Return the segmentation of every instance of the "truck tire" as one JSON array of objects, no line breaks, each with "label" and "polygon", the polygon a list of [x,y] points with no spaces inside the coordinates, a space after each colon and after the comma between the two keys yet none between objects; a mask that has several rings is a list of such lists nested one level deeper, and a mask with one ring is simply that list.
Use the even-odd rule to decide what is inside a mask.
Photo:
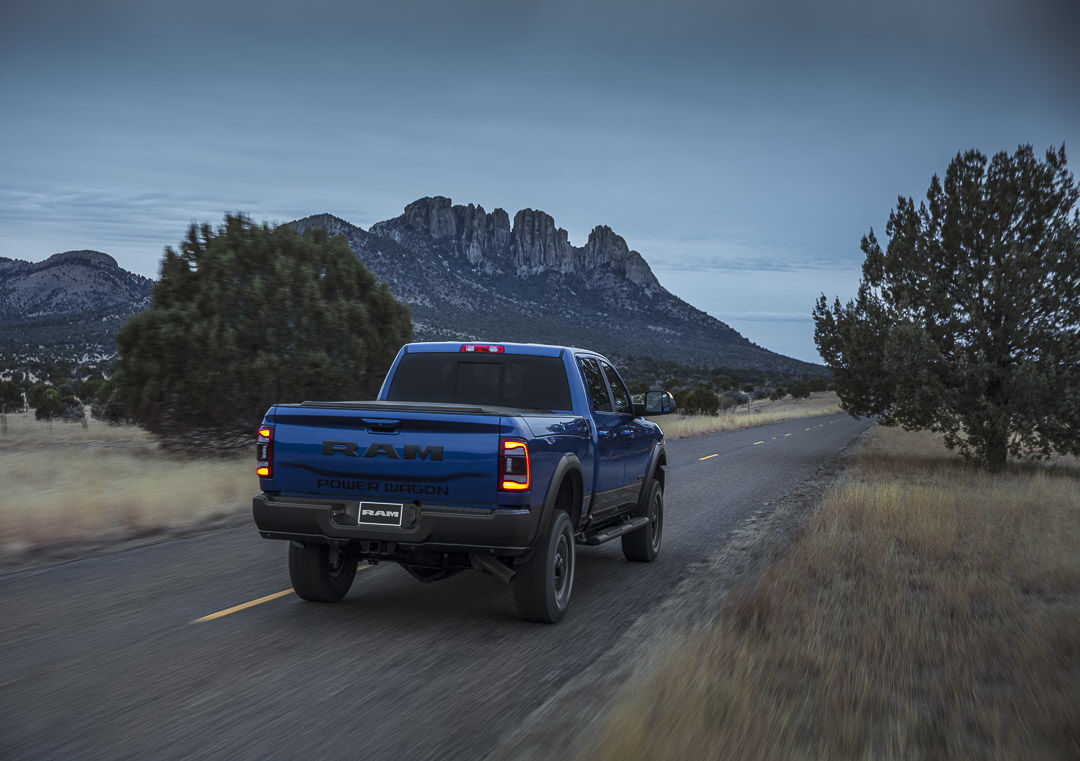
[{"label": "truck tire", "polygon": [[512,584],[516,608],[521,618],[528,621],[555,623],[562,618],[568,607],[572,591],[575,567],[575,547],[573,530],[568,514],[561,510],[555,512],[550,529],[528,561],[517,568]]},{"label": "truck tire", "polygon": [[324,543],[301,543],[293,541],[289,546],[289,571],[294,593],[305,600],[319,602],[339,602],[349,590],[355,577],[357,566],[356,560],[338,552],[331,552],[330,546]]},{"label": "truck tire", "polygon": [[637,562],[650,562],[654,561],[660,550],[663,526],[663,490],[659,481],[653,479],[645,505],[645,515],[650,520],[647,524],[639,529],[621,537],[623,554],[627,560]]}]

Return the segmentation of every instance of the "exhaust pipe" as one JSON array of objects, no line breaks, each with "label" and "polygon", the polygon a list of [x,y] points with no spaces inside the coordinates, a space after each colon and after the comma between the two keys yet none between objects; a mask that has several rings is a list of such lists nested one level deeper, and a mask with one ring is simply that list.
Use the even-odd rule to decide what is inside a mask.
[{"label": "exhaust pipe", "polygon": [[470,553],[469,556],[472,567],[476,570],[489,573],[505,583],[509,584],[516,574],[515,570],[507,566],[495,558],[489,555],[484,555],[477,553]]}]

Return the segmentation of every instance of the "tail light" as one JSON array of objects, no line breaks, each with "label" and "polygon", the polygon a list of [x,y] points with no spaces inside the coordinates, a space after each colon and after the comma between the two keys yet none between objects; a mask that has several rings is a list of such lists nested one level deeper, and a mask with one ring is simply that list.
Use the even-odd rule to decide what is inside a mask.
[{"label": "tail light", "polygon": [[491,344],[462,344],[460,348],[460,352],[469,353],[504,353],[504,346]]},{"label": "tail light", "polygon": [[273,428],[269,426],[263,426],[258,430],[257,437],[256,451],[257,459],[257,476],[264,478],[270,478],[272,473],[271,467],[273,436]]},{"label": "tail light", "polygon": [[524,441],[512,439],[503,439],[500,445],[500,491],[521,491],[528,490],[530,486],[530,461],[528,447]]}]

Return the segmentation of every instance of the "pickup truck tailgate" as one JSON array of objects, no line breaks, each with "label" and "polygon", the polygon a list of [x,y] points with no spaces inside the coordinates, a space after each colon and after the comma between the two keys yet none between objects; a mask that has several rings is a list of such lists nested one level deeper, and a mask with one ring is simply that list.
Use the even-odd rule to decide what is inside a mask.
[{"label": "pickup truck tailgate", "polygon": [[492,506],[498,502],[497,481],[500,426],[500,415],[449,411],[445,406],[425,411],[421,405],[399,406],[375,403],[368,409],[359,404],[316,406],[308,404],[296,406],[276,406],[267,417],[273,426],[272,478],[263,480],[268,491],[292,496],[357,499]]}]

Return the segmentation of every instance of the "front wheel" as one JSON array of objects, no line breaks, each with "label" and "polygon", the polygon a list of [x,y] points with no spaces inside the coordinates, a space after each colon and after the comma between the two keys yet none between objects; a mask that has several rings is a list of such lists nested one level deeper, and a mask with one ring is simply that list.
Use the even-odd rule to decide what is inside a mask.
[{"label": "front wheel", "polygon": [[319,602],[336,602],[342,599],[352,585],[357,569],[357,561],[325,543],[307,543],[289,542],[289,570],[294,592],[304,600]]},{"label": "front wheel", "polygon": [[562,618],[568,607],[572,591],[575,567],[575,547],[573,531],[569,517],[564,511],[557,511],[554,516],[550,530],[527,562],[518,567],[512,585],[517,611],[524,620],[548,623],[555,623]]},{"label": "front wheel", "polygon": [[638,562],[653,562],[660,551],[663,527],[663,490],[659,481],[653,480],[647,498],[645,514],[649,522],[641,528],[622,536],[622,548],[624,556],[628,560]]}]

